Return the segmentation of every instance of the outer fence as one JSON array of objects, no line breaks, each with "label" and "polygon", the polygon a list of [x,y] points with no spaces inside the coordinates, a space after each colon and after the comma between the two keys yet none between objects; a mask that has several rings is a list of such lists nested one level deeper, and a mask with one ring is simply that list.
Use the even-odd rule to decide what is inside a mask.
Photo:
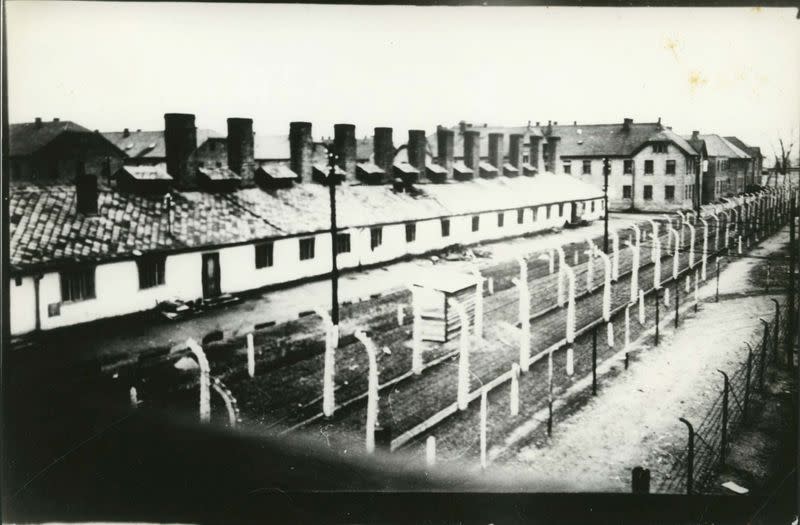
[{"label": "outer fence", "polygon": [[720,370],[720,391],[709,409],[701,419],[697,417],[679,418],[688,427],[687,444],[669,470],[656,485],[656,492],[698,494],[706,491],[717,467],[725,464],[731,439],[752,414],[752,399],[754,392],[763,391],[765,371],[768,362],[778,363],[778,355],[780,344],[788,332],[787,316],[781,316],[777,308],[776,315],[769,323],[763,321],[763,331],[755,345],[745,342],[748,348],[748,356],[730,376]]}]

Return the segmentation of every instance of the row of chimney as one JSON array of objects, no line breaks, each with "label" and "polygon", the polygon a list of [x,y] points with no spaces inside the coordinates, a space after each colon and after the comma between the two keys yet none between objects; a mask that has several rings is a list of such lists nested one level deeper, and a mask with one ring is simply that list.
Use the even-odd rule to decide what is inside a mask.
[{"label": "row of chimney", "polygon": [[[193,187],[193,176],[190,157],[197,147],[197,137],[194,114],[166,113],[165,118],[165,141],[167,172],[174,178],[177,188]],[[253,120],[248,118],[228,118],[227,155],[228,167],[241,178],[243,187],[252,185],[256,168],[254,156]],[[298,181],[308,181],[312,179],[315,146],[312,137],[312,125],[308,122],[291,122],[289,131],[290,153],[290,168],[298,177]],[[335,124],[332,148],[337,156],[336,162],[348,180],[356,179],[357,163],[356,130],[353,124]],[[558,136],[542,137],[531,135],[528,146],[531,165],[538,170],[553,170],[558,164]],[[373,140],[374,164],[391,176],[396,153],[400,150],[394,146],[392,127],[375,127]],[[405,146],[409,163],[421,174],[426,173],[427,141],[425,130],[412,129],[408,131],[408,140]],[[452,179],[454,168],[454,131],[440,126],[437,130],[438,153],[436,161],[447,172],[446,179]],[[473,129],[464,129],[464,164],[476,174],[480,174],[480,131]],[[489,133],[489,162],[503,174],[504,144],[504,133]],[[523,169],[524,134],[510,134],[509,163],[521,173]],[[545,165],[545,158],[552,160]]]}]

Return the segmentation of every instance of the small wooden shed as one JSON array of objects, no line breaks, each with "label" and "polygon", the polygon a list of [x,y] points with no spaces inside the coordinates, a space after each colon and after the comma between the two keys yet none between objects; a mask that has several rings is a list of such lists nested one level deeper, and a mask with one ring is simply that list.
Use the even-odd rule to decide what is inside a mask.
[{"label": "small wooden shed", "polygon": [[470,328],[474,327],[476,294],[478,282],[478,278],[473,275],[440,269],[426,271],[417,276],[412,282],[412,291],[415,303],[420,308],[421,336],[423,340],[439,342],[444,342],[458,337],[461,327],[461,323],[457,310],[450,305],[448,300],[453,297],[465,308],[470,324]]}]

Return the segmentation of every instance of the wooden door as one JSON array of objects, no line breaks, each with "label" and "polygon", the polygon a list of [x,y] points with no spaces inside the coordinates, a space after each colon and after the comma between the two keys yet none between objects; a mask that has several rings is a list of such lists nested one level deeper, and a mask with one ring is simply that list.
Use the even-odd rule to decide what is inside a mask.
[{"label": "wooden door", "polygon": [[220,279],[219,254],[216,252],[212,253],[207,253],[202,255],[202,278],[203,294],[204,298],[210,298],[220,295]]}]

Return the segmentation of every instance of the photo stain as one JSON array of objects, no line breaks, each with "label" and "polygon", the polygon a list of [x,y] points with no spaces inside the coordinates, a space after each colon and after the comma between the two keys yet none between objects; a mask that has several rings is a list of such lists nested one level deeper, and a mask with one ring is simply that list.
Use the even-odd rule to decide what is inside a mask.
[{"label": "photo stain", "polygon": [[692,71],[689,76],[689,82],[692,92],[693,92],[698,88],[708,83],[707,78],[703,77],[701,73],[697,71]]},{"label": "photo stain", "polygon": [[669,38],[668,37],[665,44],[665,48],[669,49],[672,53],[676,60],[678,60],[677,50],[678,46],[678,42]]}]

